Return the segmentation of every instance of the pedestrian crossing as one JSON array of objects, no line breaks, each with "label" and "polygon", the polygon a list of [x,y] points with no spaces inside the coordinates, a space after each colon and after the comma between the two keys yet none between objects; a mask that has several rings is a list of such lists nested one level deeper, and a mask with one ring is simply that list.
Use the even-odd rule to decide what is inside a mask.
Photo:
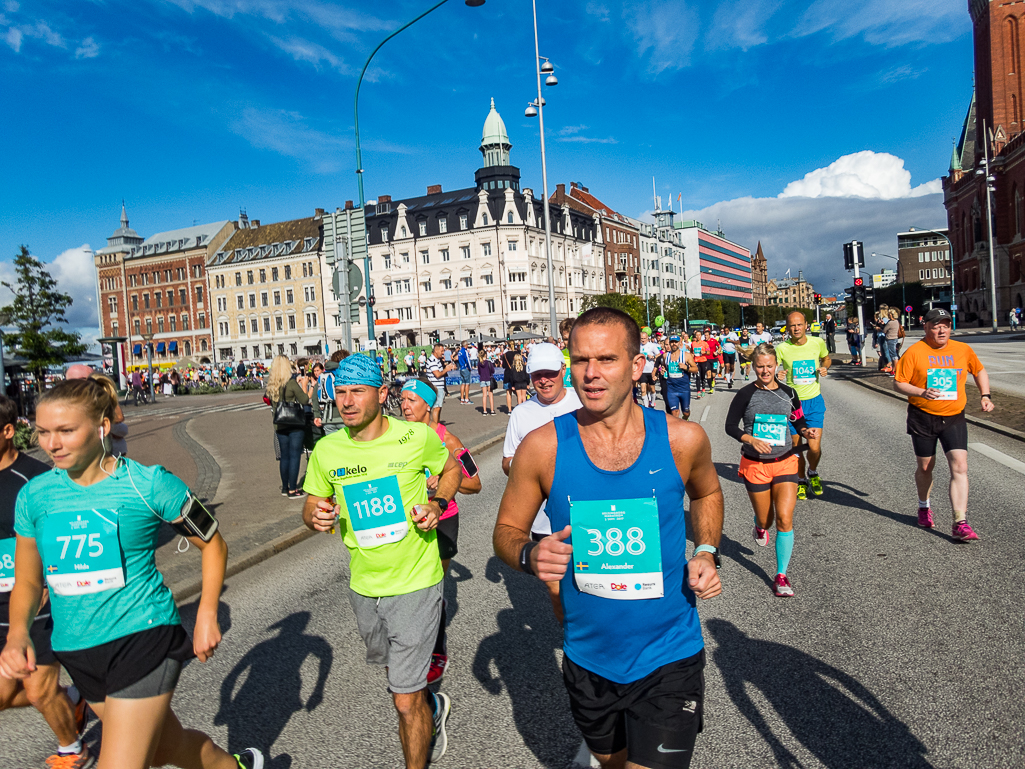
[{"label": "pedestrian crossing", "polygon": [[168,405],[161,404],[156,408],[137,411],[130,405],[122,405],[127,424],[145,419],[174,416],[230,412],[242,412],[268,408],[262,401],[224,404],[212,403],[197,403],[192,397],[185,396],[173,399]]}]

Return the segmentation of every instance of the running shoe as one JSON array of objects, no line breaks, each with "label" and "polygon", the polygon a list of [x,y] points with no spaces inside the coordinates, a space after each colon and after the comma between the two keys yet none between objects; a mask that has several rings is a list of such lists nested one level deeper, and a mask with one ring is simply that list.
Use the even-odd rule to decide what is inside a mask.
[{"label": "running shoe", "polygon": [[78,701],[75,705],[74,713],[76,726],[76,733],[80,736],[85,732],[89,717],[89,710],[88,705],[84,698],[79,695]]},{"label": "running shoe", "polygon": [[261,751],[255,748],[248,748],[241,752],[233,755],[237,762],[240,769],[262,769],[265,765],[264,757]]},{"label": "running shoe", "polygon": [[785,574],[777,574],[774,581],[774,592],[777,597],[791,597],[795,594],[793,588],[789,580]]},{"label": "running shoe", "polygon": [[954,523],[952,529],[952,536],[955,540],[964,541],[979,540],[978,536],[965,519]]},{"label": "running shoe", "polygon": [[768,546],[768,530],[760,528],[756,526],[753,531],[753,535],[756,542],[759,546],[764,547]]},{"label": "running shoe", "polygon": [[918,526],[925,528],[933,528],[934,524],[931,508],[927,507],[919,507],[917,515],[918,519]]},{"label": "running shoe", "polygon": [[820,479],[818,475],[814,475],[809,477],[809,481],[811,488],[813,492],[816,496],[821,496],[823,493],[823,488]]},{"label": "running shoe", "polygon": [[434,763],[443,757],[447,749],[447,740],[446,725],[451,709],[451,699],[447,694],[439,692],[434,695],[437,699],[439,710],[434,715],[434,732],[430,749],[430,757],[428,763]]},{"label": "running shoe", "polygon": [[433,684],[441,680],[447,669],[449,659],[447,654],[432,654],[427,679],[428,685]]},{"label": "running shoe", "polygon": [[797,491],[797,499],[802,500],[807,500],[807,483],[799,483]]},{"label": "running shoe", "polygon": [[52,755],[45,760],[46,766],[50,769],[88,769],[96,764],[96,758],[91,755],[87,747],[84,744],[80,753],[64,754],[59,753]]}]

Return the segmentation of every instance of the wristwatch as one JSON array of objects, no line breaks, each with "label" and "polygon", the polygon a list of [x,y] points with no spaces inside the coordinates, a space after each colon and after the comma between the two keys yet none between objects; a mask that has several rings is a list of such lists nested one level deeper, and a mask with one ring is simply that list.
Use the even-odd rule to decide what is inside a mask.
[{"label": "wristwatch", "polygon": [[537,575],[531,566],[530,559],[530,555],[534,548],[538,546],[539,543],[534,541],[528,541],[521,549],[519,560],[519,565],[522,571],[533,576]]},{"label": "wristwatch", "polygon": [[446,511],[450,503],[450,501],[442,497],[436,495],[431,501],[437,503],[442,513]]},{"label": "wristwatch", "polygon": [[692,556],[699,554],[697,553],[707,552],[712,554],[715,565],[717,569],[720,569],[722,565],[719,549],[716,547],[709,545],[698,545],[694,550]]}]

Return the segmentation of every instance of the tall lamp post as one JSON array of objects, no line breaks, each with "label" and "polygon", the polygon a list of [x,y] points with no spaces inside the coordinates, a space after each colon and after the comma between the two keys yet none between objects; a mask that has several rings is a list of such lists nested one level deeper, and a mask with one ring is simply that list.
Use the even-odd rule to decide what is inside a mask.
[{"label": "tall lamp post", "polygon": [[[986,189],[987,215],[987,234],[990,276],[991,314],[991,333],[997,333],[998,325],[994,245],[994,222],[992,210],[992,195],[995,190],[995,178],[990,171],[989,145],[988,141],[984,141],[984,167],[976,170],[976,175],[984,177]],[[987,137],[986,121],[983,120],[983,137]]]},{"label": "tall lamp post", "polygon": [[539,117],[539,122],[542,169],[543,203],[545,217],[546,248],[550,318],[551,329],[555,329],[558,325],[555,301],[549,199],[547,181],[545,136],[543,117],[544,99],[542,94],[541,79],[542,74],[546,75],[545,85],[554,86],[559,83],[554,73],[554,68],[548,59],[540,56],[539,51],[536,6],[536,0],[532,0],[535,47],[535,68],[537,88],[537,99],[529,105],[525,112],[526,117]]},{"label": "tall lamp post", "polygon": [[[356,172],[358,181],[359,203],[361,209],[365,207],[365,199],[359,127],[358,108],[358,102],[361,84],[366,71],[371,61],[378,51],[391,39],[410,26],[446,3],[449,0],[440,1],[383,39],[374,49],[368,57],[360,73],[355,91],[354,102],[354,122],[357,166]],[[370,279],[371,265],[371,260],[368,252],[364,259],[364,276],[368,301],[367,306],[368,340],[376,341],[373,317],[373,305],[369,300],[371,293],[371,283]],[[464,0],[465,5],[471,7],[479,7],[485,4],[485,0]]]},{"label": "tall lamp post", "polygon": [[149,391],[151,404],[155,402],[155,395],[153,383],[152,352],[152,345],[153,333],[142,333],[141,335],[144,340],[146,345]]},{"label": "tall lamp post", "polygon": [[906,281],[904,277],[904,270],[903,265],[898,257],[882,253],[873,252],[872,257],[881,256],[895,260],[897,263],[897,268],[898,276],[901,282],[902,294],[902,303],[901,308],[902,314],[907,314],[906,305],[905,289]]},{"label": "tall lamp post", "polygon": [[952,242],[949,237],[936,230],[923,228],[909,227],[909,231],[919,231],[936,235],[943,238],[948,244],[950,255],[950,277],[952,314],[952,330],[956,330],[958,305],[955,290],[954,250]]}]

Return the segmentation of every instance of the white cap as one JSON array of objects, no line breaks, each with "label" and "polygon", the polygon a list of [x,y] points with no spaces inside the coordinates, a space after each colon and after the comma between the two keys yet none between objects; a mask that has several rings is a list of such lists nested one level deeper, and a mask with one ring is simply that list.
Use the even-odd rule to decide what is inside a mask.
[{"label": "white cap", "polygon": [[530,350],[526,368],[528,375],[541,371],[560,371],[565,362],[563,353],[556,345],[549,343],[537,343]]}]

